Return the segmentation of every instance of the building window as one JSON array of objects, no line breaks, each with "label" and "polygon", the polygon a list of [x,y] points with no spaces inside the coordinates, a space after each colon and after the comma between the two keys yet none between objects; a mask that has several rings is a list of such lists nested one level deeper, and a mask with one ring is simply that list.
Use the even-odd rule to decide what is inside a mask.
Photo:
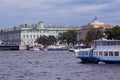
[{"label": "building window", "polygon": [[29,35],[27,35],[27,38],[29,38]]},{"label": "building window", "polygon": [[23,38],[25,38],[25,35],[23,35]]},{"label": "building window", "polygon": [[37,38],[39,38],[39,35],[37,35]]},{"label": "building window", "polygon": [[32,39],[32,35],[30,35],[31,40]]},{"label": "building window", "polygon": [[35,34],[34,37],[35,39]]}]

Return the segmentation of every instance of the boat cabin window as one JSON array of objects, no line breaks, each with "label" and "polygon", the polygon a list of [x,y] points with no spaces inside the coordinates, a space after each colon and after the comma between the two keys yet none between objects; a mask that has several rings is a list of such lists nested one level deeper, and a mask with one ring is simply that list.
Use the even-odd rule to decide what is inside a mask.
[{"label": "boat cabin window", "polygon": [[84,55],[88,55],[88,52],[86,51],[84,51]]},{"label": "boat cabin window", "polygon": [[103,54],[101,50],[99,53],[99,56],[103,56]]},{"label": "boat cabin window", "polygon": [[97,56],[98,56],[98,51],[94,51],[94,55]]},{"label": "boat cabin window", "polygon": [[119,52],[116,51],[114,54],[116,55],[114,56],[119,56]]},{"label": "boat cabin window", "polygon": [[111,41],[111,45],[116,45],[116,41]]},{"label": "boat cabin window", "polygon": [[108,52],[106,51],[104,51],[104,56],[108,56]]},{"label": "boat cabin window", "polygon": [[118,45],[120,45],[120,41],[118,41]]},{"label": "boat cabin window", "polygon": [[100,45],[98,46],[103,45],[105,46],[110,45],[120,45],[120,41],[97,41],[96,40],[95,45]]},{"label": "boat cabin window", "polygon": [[101,44],[105,46],[106,45],[106,41],[102,41],[104,42]]},{"label": "boat cabin window", "polygon": [[87,52],[86,50],[85,55],[88,55],[88,51]]},{"label": "boat cabin window", "polygon": [[95,45],[103,45],[103,43],[98,41],[99,42],[95,42]]},{"label": "boat cabin window", "polygon": [[108,40],[107,45],[111,45],[109,41]]},{"label": "boat cabin window", "polygon": [[84,52],[80,51],[80,55],[83,55],[83,53]]},{"label": "boat cabin window", "polygon": [[81,55],[84,55],[84,51],[81,51]]},{"label": "boat cabin window", "polygon": [[84,51],[83,50],[82,55],[88,55],[88,51]]},{"label": "boat cabin window", "polygon": [[111,50],[109,53],[109,56],[113,56],[113,52]]},{"label": "boat cabin window", "polygon": [[94,50],[93,54],[94,56],[96,52]]}]

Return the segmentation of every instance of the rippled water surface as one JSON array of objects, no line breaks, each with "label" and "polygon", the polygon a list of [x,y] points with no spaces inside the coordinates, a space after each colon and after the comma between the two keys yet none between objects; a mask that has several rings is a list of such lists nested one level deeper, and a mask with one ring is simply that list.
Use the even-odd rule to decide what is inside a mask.
[{"label": "rippled water surface", "polygon": [[39,52],[31,51],[0,51],[0,80],[120,80],[120,64],[84,64],[80,63],[80,60],[75,57],[75,54],[67,51],[37,51]]}]

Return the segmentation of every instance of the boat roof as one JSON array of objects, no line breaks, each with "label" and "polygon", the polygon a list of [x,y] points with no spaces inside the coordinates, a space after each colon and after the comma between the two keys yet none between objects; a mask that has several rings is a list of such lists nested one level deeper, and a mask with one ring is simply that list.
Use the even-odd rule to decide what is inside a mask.
[{"label": "boat roof", "polygon": [[80,51],[89,51],[93,48],[83,48],[85,49],[80,49]]},{"label": "boat roof", "polygon": [[98,48],[93,51],[120,51],[120,48]]},{"label": "boat roof", "polygon": [[94,40],[95,42],[98,41],[120,41],[120,40]]}]

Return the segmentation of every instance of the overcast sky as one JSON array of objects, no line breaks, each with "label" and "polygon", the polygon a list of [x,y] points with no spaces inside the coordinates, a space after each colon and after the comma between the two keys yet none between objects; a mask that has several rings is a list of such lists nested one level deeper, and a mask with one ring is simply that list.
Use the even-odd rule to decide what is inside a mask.
[{"label": "overcast sky", "polygon": [[120,0],[0,0],[0,28],[8,27],[12,27],[17,26],[21,24],[35,24],[39,22],[41,20],[45,22],[45,25],[51,24],[54,25],[82,25],[87,24],[87,23],[92,21],[96,15],[98,17],[100,21],[106,22],[110,24],[119,25],[120,23]]}]

